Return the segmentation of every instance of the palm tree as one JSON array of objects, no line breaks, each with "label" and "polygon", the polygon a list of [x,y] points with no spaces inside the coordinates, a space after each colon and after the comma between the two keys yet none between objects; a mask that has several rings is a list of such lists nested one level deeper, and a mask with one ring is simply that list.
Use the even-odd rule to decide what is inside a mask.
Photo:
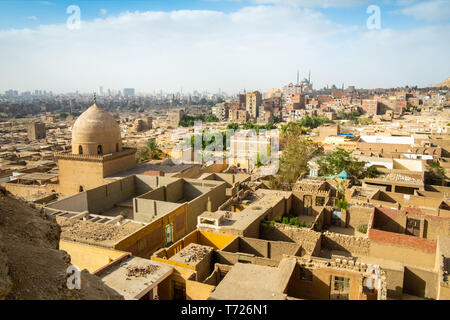
[{"label": "palm tree", "polygon": [[158,147],[155,141],[155,140],[151,139],[153,140],[148,140],[148,141],[145,147],[147,153],[150,159],[160,159],[162,152]]}]

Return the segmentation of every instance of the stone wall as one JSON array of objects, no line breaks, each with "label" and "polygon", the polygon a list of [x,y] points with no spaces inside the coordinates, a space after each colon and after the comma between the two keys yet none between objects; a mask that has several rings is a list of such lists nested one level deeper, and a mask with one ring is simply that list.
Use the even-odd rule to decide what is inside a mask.
[{"label": "stone wall", "polygon": [[319,253],[316,251],[320,251],[320,242],[321,234],[320,232],[316,232],[307,228],[301,228],[284,224],[276,223],[272,226],[267,223],[261,223],[260,230],[260,238],[268,240],[276,241],[295,242],[301,244],[303,249],[309,254],[313,254]]},{"label": "stone wall", "polygon": [[353,256],[369,256],[370,242],[368,238],[352,236],[329,232],[325,232],[322,236],[321,245],[322,248],[330,250],[334,250],[345,251],[349,253]]},{"label": "stone wall", "polygon": [[[349,300],[371,300],[375,299],[382,300],[386,300],[387,294],[387,279],[385,270],[380,268],[380,288],[376,294],[368,294],[364,293],[363,288],[364,283],[367,278],[372,276],[373,272],[369,270],[369,265],[365,263],[351,260],[339,259],[334,260],[314,257],[305,257],[301,258],[297,257],[297,264],[288,286],[288,294],[294,297],[302,299],[317,299],[326,300],[330,298],[331,287],[329,285],[331,276],[338,276],[350,278]],[[313,275],[312,281],[305,281],[301,280],[299,272],[301,268],[307,269],[311,271]],[[370,267],[379,268],[376,264]]]},{"label": "stone wall", "polygon": [[348,213],[347,220],[348,227],[355,229],[356,229],[361,225],[368,225],[370,220],[370,217],[374,210],[373,208],[365,208],[357,206],[350,206],[347,212]]}]

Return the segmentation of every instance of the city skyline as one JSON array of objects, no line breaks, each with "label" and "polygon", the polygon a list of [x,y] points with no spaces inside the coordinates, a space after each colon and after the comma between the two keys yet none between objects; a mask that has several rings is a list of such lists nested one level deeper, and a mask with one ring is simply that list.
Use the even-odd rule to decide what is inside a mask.
[{"label": "city skyline", "polygon": [[[401,0],[371,2],[363,0],[335,1],[277,0],[231,1],[207,0],[201,1],[139,1],[120,3],[116,1],[81,1],[77,3],[65,1],[26,1],[24,6],[17,5],[17,1],[3,1],[0,5],[0,38],[3,44],[0,53],[0,67],[5,75],[0,82],[0,92],[12,89],[22,91],[47,90],[55,93],[72,92],[90,92],[101,85],[105,88],[133,87],[138,92],[166,91],[171,92],[200,90],[216,92],[220,89],[227,93],[258,89],[280,88],[290,82],[295,83],[295,74],[298,69],[302,80],[311,71],[315,90],[335,84],[339,89],[342,85],[368,89],[410,86],[428,87],[443,81],[450,75],[450,64],[447,57],[450,46],[447,40],[450,34],[450,11],[441,0],[425,1]],[[370,16],[366,10],[371,3],[379,6],[381,13],[381,29],[369,30],[365,24]],[[65,21],[72,15],[65,12],[69,5],[78,5],[81,11],[81,29],[69,30]]]}]

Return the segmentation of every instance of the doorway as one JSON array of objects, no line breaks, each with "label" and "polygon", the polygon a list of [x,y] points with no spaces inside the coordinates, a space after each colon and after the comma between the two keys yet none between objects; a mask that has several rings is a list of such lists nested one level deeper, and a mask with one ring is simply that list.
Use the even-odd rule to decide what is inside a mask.
[{"label": "doorway", "polygon": [[184,285],[175,281],[173,281],[173,299],[176,300],[186,300],[186,290]]},{"label": "doorway", "polygon": [[331,224],[335,226],[341,227],[341,212],[342,211],[334,210],[331,215]]},{"label": "doorway", "polygon": [[312,196],[310,195],[305,195],[303,198],[304,215],[311,215],[312,213]]},{"label": "doorway", "polygon": [[173,226],[172,224],[168,224],[167,226],[166,224],[165,231],[166,247],[168,247],[173,244]]}]

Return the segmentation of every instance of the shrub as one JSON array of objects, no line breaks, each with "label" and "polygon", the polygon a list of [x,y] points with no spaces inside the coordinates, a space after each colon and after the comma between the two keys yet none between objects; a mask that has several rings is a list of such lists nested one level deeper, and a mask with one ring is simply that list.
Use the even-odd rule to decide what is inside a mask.
[{"label": "shrub", "polygon": [[348,208],[348,202],[343,198],[339,199],[338,198],[337,204],[337,208],[343,210],[347,210]]},{"label": "shrub", "polygon": [[296,214],[294,209],[292,208],[291,208],[288,213],[288,217],[296,217]]},{"label": "shrub", "polygon": [[357,230],[361,233],[365,233],[363,234],[367,233],[368,225],[366,224],[362,225],[361,225],[357,227]]}]

